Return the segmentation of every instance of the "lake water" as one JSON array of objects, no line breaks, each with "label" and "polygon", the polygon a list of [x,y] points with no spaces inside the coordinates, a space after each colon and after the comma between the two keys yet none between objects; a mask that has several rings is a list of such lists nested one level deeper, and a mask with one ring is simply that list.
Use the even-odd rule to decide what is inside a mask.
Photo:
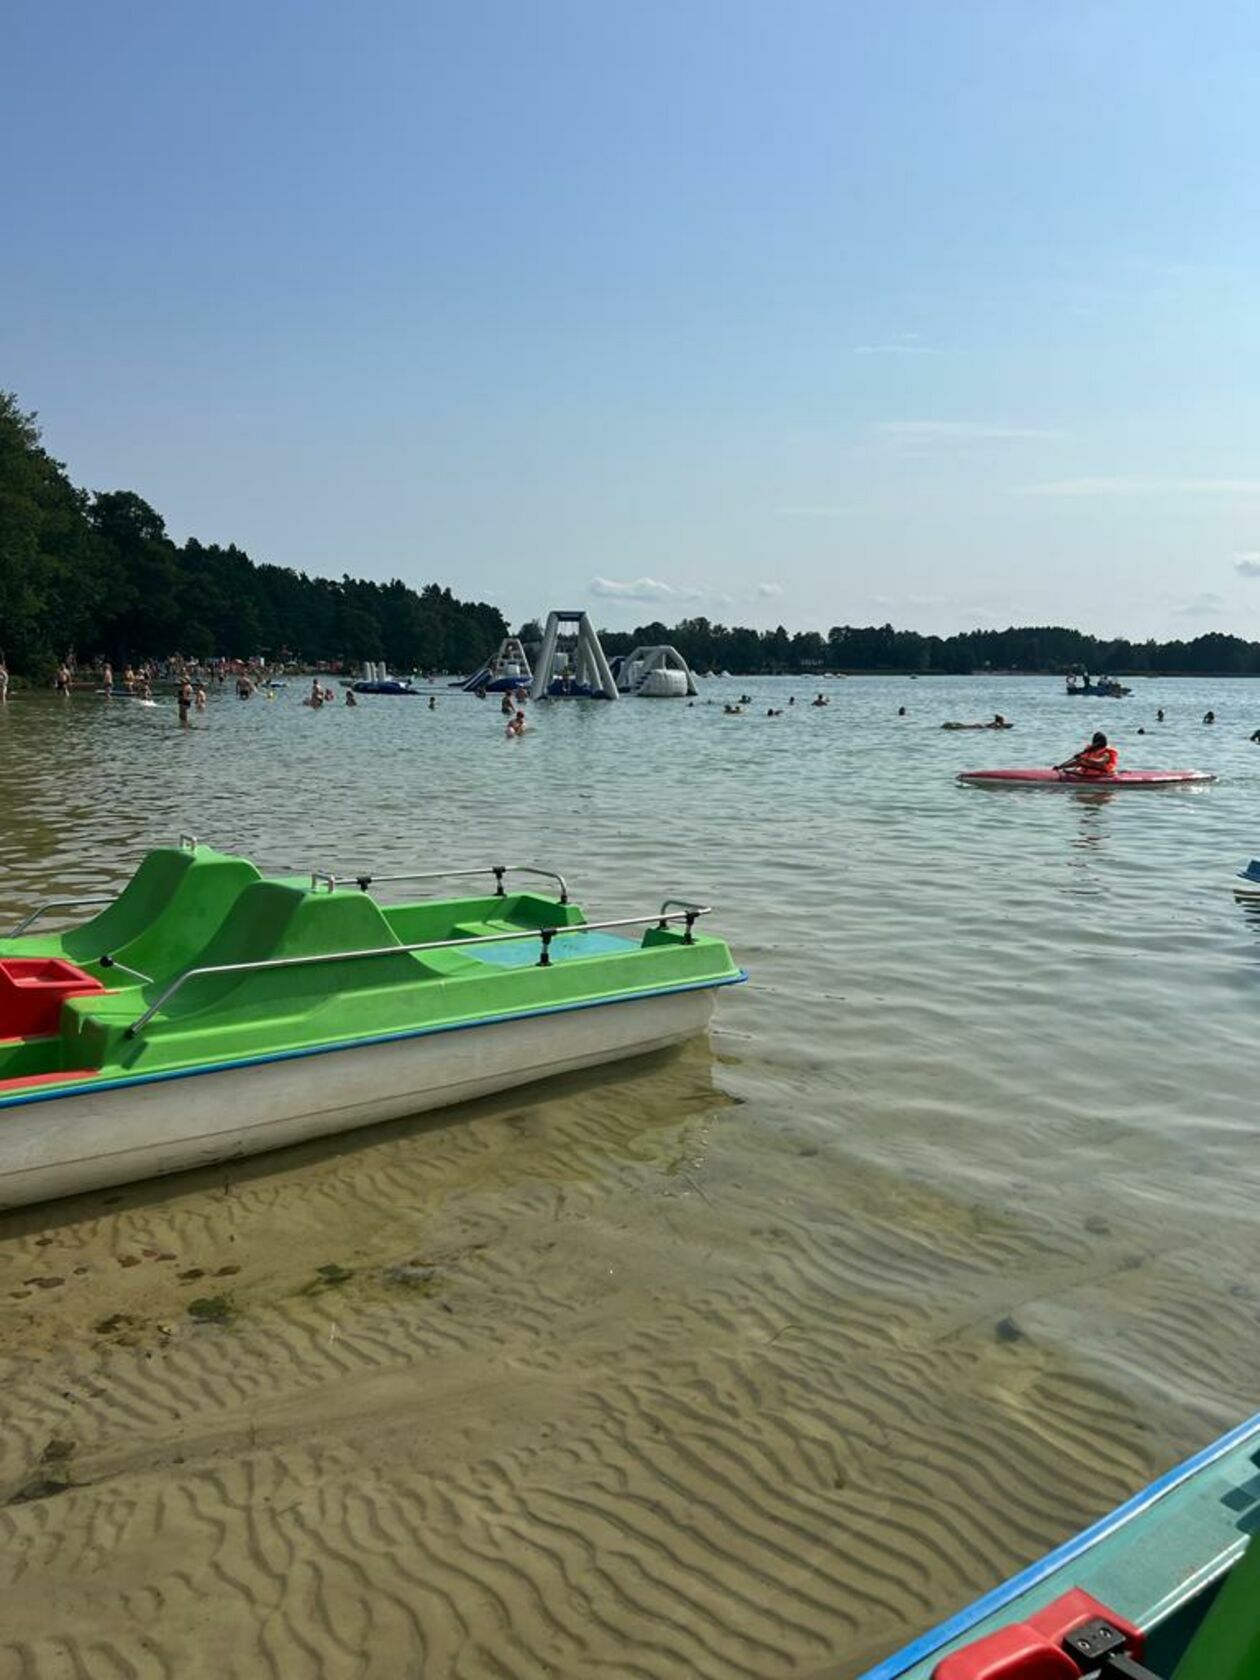
[{"label": "lake water", "polygon": [[[17,696],[0,715],[0,911],[116,884],[148,846],[188,832],[281,871],[528,861],[560,869],[592,917],[648,912],[665,896],[702,897],[752,979],[721,997],[711,1044],[231,1167],[9,1215],[0,1224],[1,1678],[592,1676],[848,1677],[1255,1409],[1260,1382],[1257,1119],[1260,919],[1235,898],[1233,873],[1260,845],[1260,682],[1136,681],[1126,701],[1065,699],[1057,679],[828,681],[825,710],[804,681],[705,681],[699,701],[541,706],[524,740],[504,740],[496,704],[442,690],[437,711],[403,698],[309,712],[297,682],[273,702],[220,697],[186,734],[163,705]],[[960,788],[959,768],[1055,762],[1099,726],[1111,731],[1127,767],[1201,767],[1221,774],[1216,787],[1155,791]],[[1002,711],[1010,733],[946,734],[938,724]],[[190,1300],[228,1295],[228,1323],[195,1323]],[[755,697],[744,717],[720,709],[744,689]]]}]

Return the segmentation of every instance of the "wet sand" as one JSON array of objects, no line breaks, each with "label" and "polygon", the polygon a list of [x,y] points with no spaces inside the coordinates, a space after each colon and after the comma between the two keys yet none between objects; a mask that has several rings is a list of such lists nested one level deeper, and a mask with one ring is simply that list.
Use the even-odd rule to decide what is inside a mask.
[{"label": "wet sand", "polygon": [[[363,1676],[852,1675],[903,1635],[1126,1493],[1195,1441],[1182,1406],[1145,1408],[1040,1345],[1047,1314],[1084,1313],[1105,1293],[1118,1362],[1172,1352],[1213,1365],[1190,1410],[1215,1425],[1260,1373],[1254,1292],[1239,1290],[1204,1323],[1193,1265],[1156,1237],[1144,1251],[1073,1219],[1034,1231],[904,1182],[891,1221],[882,1175],[782,1125],[756,1129],[713,1088],[708,1053],[696,1046],[618,1073],[315,1147],[6,1217],[1,1248],[3,1676]],[[843,1168],[850,1192],[842,1206],[818,1194],[820,1175]]]},{"label": "wet sand", "polygon": [[[345,1680],[676,1677],[846,1680],[1254,1409],[1260,1381],[1254,1025],[1260,926],[1233,904],[1227,878],[1260,774],[1252,747],[1213,794],[1133,805],[1000,798],[955,788],[956,748],[933,717],[892,723],[904,688],[850,683],[827,711],[734,732],[698,708],[551,712],[517,751],[479,756],[475,701],[435,714],[368,709],[315,720],[295,706],[213,707],[204,732],[160,728],[153,714],[10,706],[0,725],[0,898],[5,909],[110,882],[151,842],[192,828],[275,869],[486,861],[452,839],[489,810],[534,811],[531,858],[569,870],[588,909],[632,915],[668,890],[709,898],[753,982],[721,1000],[714,1043],[304,1149],[0,1217],[0,1680]],[[1046,685],[1040,722],[1028,686],[958,687],[937,703],[945,715],[1019,709],[1030,755],[1053,756],[1066,703]],[[1079,1053],[1088,1022],[1103,1032],[1104,1066]],[[448,788],[435,838],[423,790]],[[890,741],[920,765],[908,784]]]}]

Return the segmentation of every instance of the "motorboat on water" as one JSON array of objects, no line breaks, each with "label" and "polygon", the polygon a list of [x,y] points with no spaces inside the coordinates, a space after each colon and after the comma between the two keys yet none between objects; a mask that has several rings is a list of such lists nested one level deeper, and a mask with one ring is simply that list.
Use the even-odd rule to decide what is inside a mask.
[{"label": "motorboat on water", "polygon": [[[545,1077],[649,1052],[684,1040],[706,1028],[716,990],[745,979],[724,942],[696,931],[708,907],[671,898],[650,914],[592,923],[571,900],[563,878],[550,870],[495,864],[409,874],[264,878],[252,862],[185,839],[149,853],[116,898],[51,902],[32,911],[0,946],[0,1207],[9,1207],[210,1163],[449,1105]],[[371,887],[429,890],[458,876],[487,882],[478,896],[384,904]],[[44,914],[100,905],[92,918],[58,933],[33,931]],[[538,877],[553,890],[509,890],[508,877]]]},{"label": "motorboat on water", "polygon": [[1252,1680],[1260,1673],[1260,1542],[1247,1543],[1260,1524],[1260,1418],[1257,1414],[1137,1494],[1113,1512],[866,1673],[862,1680],[1123,1680]]},{"label": "motorboat on water", "polygon": [[1093,679],[1084,671],[1068,673],[1065,682],[1065,692],[1070,697],[1109,697],[1118,698],[1130,696],[1132,690],[1115,679],[1104,677]]}]

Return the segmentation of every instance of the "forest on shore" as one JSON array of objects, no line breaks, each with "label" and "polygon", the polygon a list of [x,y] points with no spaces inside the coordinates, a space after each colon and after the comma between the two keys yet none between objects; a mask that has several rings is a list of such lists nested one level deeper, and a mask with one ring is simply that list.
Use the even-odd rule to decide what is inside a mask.
[{"label": "forest on shore", "polygon": [[497,607],[461,600],[435,583],[417,590],[396,579],[386,584],[345,576],[337,581],[255,561],[239,547],[173,542],[158,511],[131,491],[88,492],[75,486],[43,446],[35,416],[22,411],[15,395],[0,392],[0,651],[14,672],[41,679],[72,650],[81,662],[107,656],[117,665],[179,653],[192,658],[264,656],[271,661],[325,662],[383,660],[393,669],[471,670],[493,653],[509,629]]},{"label": "forest on shore", "polygon": [[[167,656],[250,658],[313,664],[383,659],[393,671],[473,672],[493,652],[510,627],[494,605],[461,600],[435,582],[416,589],[397,579],[384,583],[349,576],[333,580],[254,560],[237,546],[172,541],[158,512],[133,491],[91,492],[77,487],[44,448],[35,415],[23,412],[15,395],[0,392],[0,652],[14,672],[42,680],[72,650],[81,661],[107,656],[117,664]],[[827,633],[730,627],[693,616],[671,626],[652,621],[629,632],[599,632],[610,657],[643,644],[672,643],[696,671],[727,671],[736,675],[856,672],[967,674],[980,672],[1053,673],[1081,669],[1100,674],[1260,675],[1260,643],[1214,632],[1184,642],[1108,640],[1057,626],[975,630],[943,638],[885,626],[833,626]],[[542,636],[533,620],[519,631],[527,643]]]}]

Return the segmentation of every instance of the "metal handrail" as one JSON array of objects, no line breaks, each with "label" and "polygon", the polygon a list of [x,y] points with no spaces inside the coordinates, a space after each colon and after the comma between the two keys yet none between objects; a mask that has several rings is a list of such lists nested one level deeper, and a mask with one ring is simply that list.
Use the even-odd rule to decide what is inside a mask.
[{"label": "metal handrail", "polygon": [[[47,902],[35,908],[23,919],[8,937],[19,938],[34,922],[47,913],[56,910],[82,907],[86,905],[104,905],[114,903],[120,894],[95,895],[79,898]],[[195,836],[181,833],[179,837],[179,848],[196,851],[198,842]]]},{"label": "metal handrail", "polygon": [[365,892],[375,883],[415,882],[481,875],[494,875],[496,879],[496,896],[505,896],[503,878],[506,873],[527,873],[547,878],[557,883],[560,889],[559,900],[562,904],[569,904],[567,881],[560,873],[536,866],[495,864],[497,865],[465,867],[425,872],[382,875],[365,873],[338,877],[320,872],[312,872],[312,882],[330,880],[337,886],[352,883]]},{"label": "metal handrail", "polygon": [[660,915],[664,917],[667,911],[675,908],[684,911],[691,911],[699,915],[710,914],[712,907],[701,905],[693,901],[672,898],[664,900],[661,906]]},{"label": "metal handrail", "polygon": [[375,958],[439,950],[458,949],[538,938],[542,947],[538,966],[550,966],[550,943],[557,937],[634,926],[664,926],[669,922],[686,921],[685,943],[692,943],[692,929],[697,916],[710,913],[708,907],[693,907],[681,912],[537,929],[525,929],[516,932],[333,952],[304,954],[231,964],[208,965],[187,970],[173,980],[141,1015],[124,1030],[124,1038],[133,1039],[186,983],[194,979],[210,976],[256,972],[361,958]]},{"label": "metal handrail", "polygon": [[29,913],[17,926],[8,937],[13,938],[20,937],[35,921],[48,912],[88,905],[107,905],[115,902],[118,895],[108,894],[56,901],[49,901],[39,906]]}]

